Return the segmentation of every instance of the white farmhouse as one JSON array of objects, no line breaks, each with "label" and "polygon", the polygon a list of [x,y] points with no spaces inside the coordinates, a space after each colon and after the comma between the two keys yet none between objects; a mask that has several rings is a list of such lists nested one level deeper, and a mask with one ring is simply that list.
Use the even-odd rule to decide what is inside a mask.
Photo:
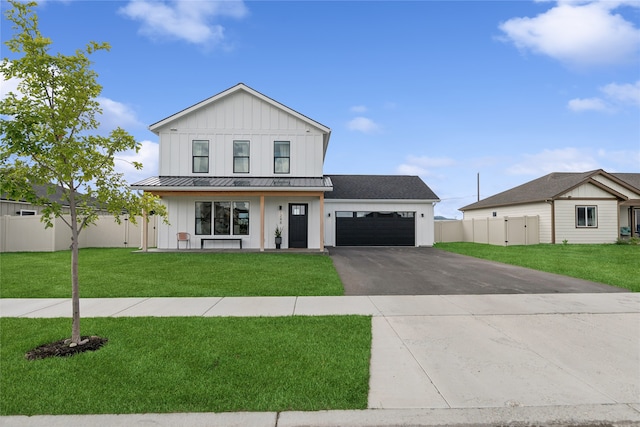
[{"label": "white farmhouse", "polygon": [[331,134],[331,129],[241,83],[218,94],[151,125],[149,129],[159,136],[160,152],[159,175],[136,183],[131,187],[160,196],[168,211],[169,223],[158,225],[158,249],[171,249],[176,247],[266,249],[276,248],[275,231],[281,230],[282,248],[304,248],[324,250],[325,245],[394,245],[429,246],[433,244],[433,206],[439,199],[420,178],[408,176],[345,175],[327,176],[322,172]]}]

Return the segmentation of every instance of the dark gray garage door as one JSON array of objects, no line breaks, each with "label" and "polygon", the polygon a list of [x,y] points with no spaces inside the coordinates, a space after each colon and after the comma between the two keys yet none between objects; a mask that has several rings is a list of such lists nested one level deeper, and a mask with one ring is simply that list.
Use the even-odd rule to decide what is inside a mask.
[{"label": "dark gray garage door", "polygon": [[415,212],[352,212],[338,211],[336,215],[336,246],[415,246]]}]

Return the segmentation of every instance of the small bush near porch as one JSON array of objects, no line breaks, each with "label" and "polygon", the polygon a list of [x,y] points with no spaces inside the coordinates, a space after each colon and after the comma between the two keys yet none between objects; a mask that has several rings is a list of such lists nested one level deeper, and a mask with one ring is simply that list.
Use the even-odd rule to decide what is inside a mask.
[{"label": "small bush near porch", "polygon": [[587,280],[628,289],[635,292],[640,292],[640,246],[634,245],[621,245],[607,244],[603,245],[589,244],[559,244],[553,245],[545,244],[526,246],[509,246],[505,247],[483,244],[461,243],[436,243],[436,248],[456,253],[529,268],[533,269]]},{"label": "small bush near porch", "polygon": [[[131,249],[81,249],[79,258],[80,272],[80,298],[116,297],[199,297],[222,296],[310,296],[343,295],[344,289],[330,257],[321,255],[274,253],[175,253],[163,252],[133,253]],[[0,298],[71,298],[70,272],[70,253],[66,251],[54,252],[26,253],[0,253]]]}]

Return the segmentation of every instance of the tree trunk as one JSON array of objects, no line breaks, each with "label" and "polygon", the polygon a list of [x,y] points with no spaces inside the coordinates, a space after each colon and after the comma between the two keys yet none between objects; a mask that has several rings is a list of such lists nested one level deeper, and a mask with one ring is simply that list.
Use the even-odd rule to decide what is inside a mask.
[{"label": "tree trunk", "polygon": [[79,234],[74,193],[72,189],[70,196],[70,215],[71,213],[70,224],[72,237],[71,250],[71,266],[72,288],[72,330],[71,341],[77,344],[81,342],[80,323],[79,285],[78,267],[79,245],[78,238]]}]

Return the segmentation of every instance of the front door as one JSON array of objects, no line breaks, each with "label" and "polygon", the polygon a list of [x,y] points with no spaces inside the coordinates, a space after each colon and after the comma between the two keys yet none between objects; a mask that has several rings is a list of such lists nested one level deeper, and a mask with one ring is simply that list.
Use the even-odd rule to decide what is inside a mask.
[{"label": "front door", "polygon": [[289,235],[288,248],[308,248],[308,217],[307,213],[308,209],[308,204],[289,204]]}]

